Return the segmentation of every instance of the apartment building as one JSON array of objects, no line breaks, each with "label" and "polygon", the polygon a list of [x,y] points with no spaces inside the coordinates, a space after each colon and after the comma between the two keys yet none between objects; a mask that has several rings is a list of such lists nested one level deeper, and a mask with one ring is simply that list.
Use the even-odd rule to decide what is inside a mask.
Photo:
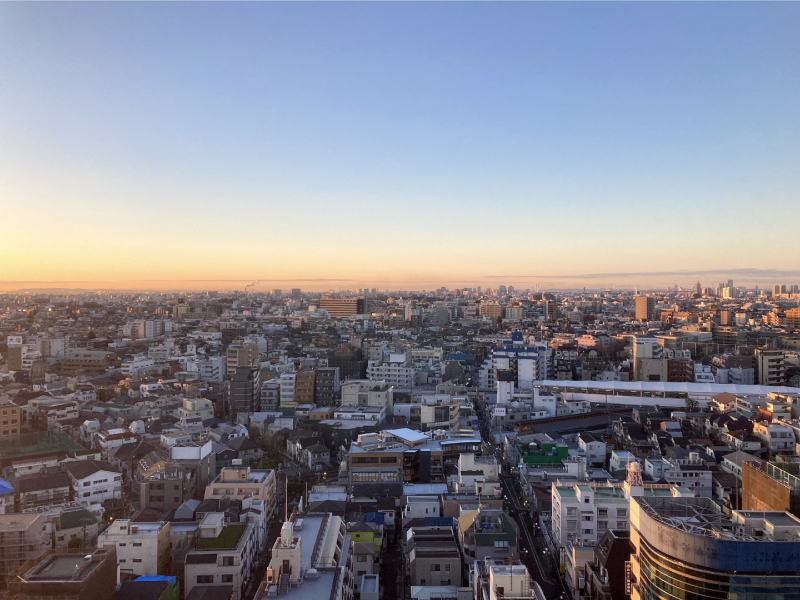
[{"label": "apartment building", "polygon": [[607,529],[627,529],[629,525],[629,506],[631,497],[641,496],[650,497],[671,496],[677,494],[691,496],[695,495],[687,489],[663,484],[646,484],[642,483],[641,466],[636,462],[628,464],[626,481],[621,485],[593,485],[586,483],[563,485],[553,484],[551,492],[551,524],[552,538],[557,547],[565,548],[569,542],[587,545],[595,545]]},{"label": "apartment building", "polygon": [[408,558],[408,574],[410,586],[461,586],[463,582],[462,571],[462,558],[457,538],[452,527],[412,527],[407,530],[404,541]]},{"label": "apartment building", "polygon": [[393,388],[384,381],[352,380],[347,380],[341,387],[341,393],[342,397],[341,402],[341,406],[355,406],[382,407],[386,409],[387,415],[393,414]]},{"label": "apartment building", "polygon": [[260,372],[258,368],[247,366],[240,366],[236,368],[230,383],[230,410],[234,421],[239,413],[251,413],[260,411],[260,397],[261,393]]},{"label": "apartment building", "polygon": [[791,426],[778,423],[760,422],[754,422],[752,434],[761,440],[762,447],[766,448],[772,456],[781,455],[796,455],[796,442],[793,428]]},{"label": "apartment building", "polygon": [[275,514],[277,500],[276,473],[272,470],[253,470],[248,467],[233,466],[222,468],[219,475],[205,489],[205,499],[227,496],[233,499],[241,500],[251,497],[264,500],[267,521]]},{"label": "apartment building", "polygon": [[319,516],[307,516],[286,521],[272,548],[271,559],[263,581],[256,594],[255,600],[267,600],[272,597],[288,595],[290,600],[353,600],[355,578],[351,553],[352,544],[346,529],[346,524],[340,517],[326,513]]},{"label": "apartment building", "polygon": [[171,568],[170,522],[136,522],[129,519],[115,519],[108,528],[98,536],[98,547],[115,546],[117,561],[121,577],[157,575],[169,575]]},{"label": "apartment building", "polygon": [[296,378],[297,374],[293,372],[291,373],[282,373],[278,381],[280,390],[279,392],[280,404],[283,406],[296,406],[295,394]]},{"label": "apartment building", "polygon": [[0,395],[0,439],[7,439],[16,438],[20,437],[22,424],[20,408],[5,395]]},{"label": "apartment building", "polygon": [[406,354],[394,353],[389,355],[387,360],[377,360],[368,362],[367,371],[367,377],[370,381],[379,382],[383,382],[395,387],[409,390],[416,384],[415,377],[416,371]]},{"label": "apartment building", "polygon": [[316,395],[316,381],[317,369],[314,367],[304,367],[295,374],[295,396],[294,401],[298,404],[314,404]]},{"label": "apartment building", "polygon": [[118,499],[122,497],[122,473],[107,462],[89,459],[67,462],[66,468],[72,482],[73,496],[75,500],[93,503],[100,503],[105,500],[112,499]]},{"label": "apartment building", "polygon": [[322,367],[316,370],[315,395],[315,403],[319,406],[331,406],[335,404],[335,400],[341,388],[340,375],[340,369],[337,367]]},{"label": "apartment building", "polygon": [[259,355],[259,350],[257,345],[252,343],[244,343],[240,344],[231,344],[226,351],[226,368],[228,373],[232,373],[236,371],[237,367],[252,367],[258,361]]},{"label": "apartment building", "polygon": [[754,354],[756,365],[756,372],[758,379],[758,384],[764,386],[779,386],[784,385],[785,379],[785,350],[755,349]]},{"label": "apartment building", "polygon": [[186,553],[184,573],[184,592],[187,599],[195,587],[229,586],[232,591],[232,600],[242,600],[244,592],[252,574],[257,559],[258,547],[254,524],[226,523],[225,513],[207,513],[199,524],[199,536],[196,548]]}]

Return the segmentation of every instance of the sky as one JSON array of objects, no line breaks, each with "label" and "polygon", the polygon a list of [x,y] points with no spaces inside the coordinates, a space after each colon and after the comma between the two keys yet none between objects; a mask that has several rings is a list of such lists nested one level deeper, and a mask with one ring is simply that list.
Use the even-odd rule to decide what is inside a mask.
[{"label": "sky", "polygon": [[0,3],[0,290],[60,284],[67,287],[222,288],[258,279],[264,287],[430,289],[444,285],[667,285],[726,281],[763,284],[800,282],[797,230],[800,207],[800,3],[142,3]]}]

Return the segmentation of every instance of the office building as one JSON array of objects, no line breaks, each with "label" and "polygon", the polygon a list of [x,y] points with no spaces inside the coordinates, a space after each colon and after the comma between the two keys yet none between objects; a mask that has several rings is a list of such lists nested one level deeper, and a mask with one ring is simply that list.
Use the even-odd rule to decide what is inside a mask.
[{"label": "office building", "polygon": [[635,299],[635,318],[637,321],[644,322],[655,320],[655,298],[644,296],[637,296]]},{"label": "office building", "polygon": [[292,288],[291,291],[291,298],[294,300],[300,300],[301,298],[301,289],[299,288]]},{"label": "office building", "polygon": [[675,598],[719,600],[735,598],[767,598],[800,599],[800,519],[786,512],[734,511],[728,517],[712,499],[677,497],[638,497],[631,500],[630,535],[633,551],[625,584],[632,600],[671,600]]},{"label": "office building", "polygon": [[322,297],[319,302],[319,308],[326,311],[331,318],[346,318],[361,314],[367,313],[365,298],[340,298]]},{"label": "office building", "polygon": [[253,343],[244,343],[240,344],[233,344],[228,347],[226,353],[226,372],[230,373],[234,373],[238,367],[250,367],[256,364],[259,358],[259,352],[258,345]]}]

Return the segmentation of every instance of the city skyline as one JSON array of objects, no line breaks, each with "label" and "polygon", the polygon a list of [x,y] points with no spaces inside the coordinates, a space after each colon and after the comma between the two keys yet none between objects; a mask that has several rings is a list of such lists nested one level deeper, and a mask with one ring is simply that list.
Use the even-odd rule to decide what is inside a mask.
[{"label": "city skyline", "polygon": [[90,283],[98,287],[170,289],[187,282],[269,281],[321,290],[333,287],[544,286],[690,286],[703,273],[709,286],[729,276],[744,285],[793,283],[800,267],[796,253],[784,251],[800,211],[800,114],[800,42],[792,28],[800,14],[796,4],[517,4],[200,5],[186,4],[0,4],[0,109],[6,117],[0,125],[0,290]]}]

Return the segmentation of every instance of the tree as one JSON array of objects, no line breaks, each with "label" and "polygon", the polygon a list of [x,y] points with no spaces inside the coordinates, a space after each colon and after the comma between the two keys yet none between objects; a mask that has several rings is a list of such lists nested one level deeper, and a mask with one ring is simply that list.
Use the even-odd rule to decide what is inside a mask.
[{"label": "tree", "polygon": [[79,537],[75,537],[71,539],[70,539],[68,543],[67,547],[70,548],[80,549],[83,545],[83,540]]},{"label": "tree", "polygon": [[692,412],[696,411],[697,410],[699,406],[699,402],[693,398],[687,397],[685,401],[685,406],[687,411]]}]

